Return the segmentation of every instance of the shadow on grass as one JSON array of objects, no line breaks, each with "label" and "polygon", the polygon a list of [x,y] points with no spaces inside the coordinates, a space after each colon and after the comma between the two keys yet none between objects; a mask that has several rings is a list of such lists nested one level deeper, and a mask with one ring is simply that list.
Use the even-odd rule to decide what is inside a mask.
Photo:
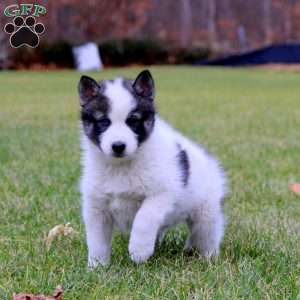
[{"label": "shadow on grass", "polygon": [[188,233],[186,226],[181,225],[167,232],[161,244],[157,242],[154,254],[146,263],[140,264],[136,264],[129,258],[128,248],[129,236],[125,237],[119,234],[114,237],[112,260],[110,266],[118,265],[121,268],[128,271],[133,269],[136,270],[141,268],[144,270],[159,271],[163,265],[172,269],[178,268],[183,270],[187,268],[192,264],[199,263],[199,268],[205,270],[209,265],[217,263],[218,259],[207,260],[200,256],[196,250],[185,250],[184,248]]}]

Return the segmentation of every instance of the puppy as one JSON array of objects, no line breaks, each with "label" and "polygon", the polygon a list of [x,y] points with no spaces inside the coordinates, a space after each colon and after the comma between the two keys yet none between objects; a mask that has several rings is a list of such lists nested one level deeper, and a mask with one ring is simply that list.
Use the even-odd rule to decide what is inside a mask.
[{"label": "puppy", "polygon": [[222,203],[226,190],[226,180],[219,162],[198,145],[182,135],[156,115],[154,102],[155,94],[154,81],[149,71],[145,70],[133,81],[121,78],[97,82],[90,77],[82,76],[79,83],[82,131],[81,138],[83,171],[81,181],[82,209],[88,248],[88,263],[90,267],[109,264],[113,230],[116,226],[122,232],[130,231],[129,252],[131,259],[137,263],[145,262],[154,252],[156,240],[162,237],[166,229],[179,223],[186,222],[190,232],[186,245],[187,249],[194,246],[204,258],[218,255],[224,231],[224,219]]}]

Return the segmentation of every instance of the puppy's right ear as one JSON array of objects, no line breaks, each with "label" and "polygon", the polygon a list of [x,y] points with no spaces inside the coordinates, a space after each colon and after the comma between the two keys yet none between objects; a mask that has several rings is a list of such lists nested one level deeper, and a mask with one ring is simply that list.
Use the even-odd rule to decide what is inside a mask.
[{"label": "puppy's right ear", "polygon": [[82,76],[80,79],[78,86],[78,88],[80,99],[80,105],[83,106],[93,99],[99,94],[100,88],[100,87],[97,82],[93,79],[87,76]]}]

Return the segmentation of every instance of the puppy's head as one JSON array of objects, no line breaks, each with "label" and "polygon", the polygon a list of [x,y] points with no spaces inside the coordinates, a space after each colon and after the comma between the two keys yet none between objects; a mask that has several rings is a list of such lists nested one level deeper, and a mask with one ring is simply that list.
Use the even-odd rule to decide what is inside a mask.
[{"label": "puppy's head", "polygon": [[79,91],[81,111],[81,117],[84,133],[107,157],[120,159],[133,157],[140,145],[148,138],[152,131],[155,120],[154,95],[155,91],[153,79],[149,71],[145,70],[139,74],[134,81],[119,78],[112,80],[102,81],[98,83],[93,79],[86,76],[82,76],[79,83]]}]

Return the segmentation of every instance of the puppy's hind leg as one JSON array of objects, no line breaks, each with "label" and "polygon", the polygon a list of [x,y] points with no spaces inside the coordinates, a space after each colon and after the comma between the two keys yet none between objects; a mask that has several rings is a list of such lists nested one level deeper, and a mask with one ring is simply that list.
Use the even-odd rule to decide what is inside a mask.
[{"label": "puppy's hind leg", "polygon": [[204,203],[197,210],[192,213],[191,218],[189,224],[190,231],[190,235],[186,243],[186,248],[195,247],[199,251],[201,255],[208,258],[212,256],[216,256],[219,254],[220,246],[223,237],[224,231],[224,215],[221,207],[212,207],[208,204]]}]

